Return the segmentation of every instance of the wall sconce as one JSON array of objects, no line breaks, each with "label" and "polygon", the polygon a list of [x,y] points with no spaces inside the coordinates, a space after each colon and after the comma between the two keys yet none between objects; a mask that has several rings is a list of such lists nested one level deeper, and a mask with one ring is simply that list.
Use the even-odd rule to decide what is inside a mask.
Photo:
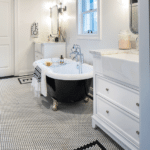
[{"label": "wall sconce", "polygon": [[60,8],[59,6],[58,12],[62,14],[63,12],[67,10],[67,7],[65,5],[64,8],[62,3],[60,3]]}]

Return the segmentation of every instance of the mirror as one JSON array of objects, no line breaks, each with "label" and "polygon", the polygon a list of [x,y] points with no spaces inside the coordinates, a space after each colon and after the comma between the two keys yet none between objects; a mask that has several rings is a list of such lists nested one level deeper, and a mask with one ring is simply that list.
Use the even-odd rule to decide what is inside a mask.
[{"label": "mirror", "polygon": [[59,25],[59,19],[58,6],[57,5],[51,8],[51,26],[52,34],[54,35],[58,35]]},{"label": "mirror", "polygon": [[130,0],[130,29],[132,33],[137,34],[138,34],[138,0]]}]

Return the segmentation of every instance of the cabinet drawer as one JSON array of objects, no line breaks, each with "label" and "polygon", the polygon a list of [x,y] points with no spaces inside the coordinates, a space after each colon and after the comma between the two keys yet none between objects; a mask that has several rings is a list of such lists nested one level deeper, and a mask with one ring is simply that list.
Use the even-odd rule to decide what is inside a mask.
[{"label": "cabinet drawer", "polygon": [[97,112],[98,116],[104,120],[105,120],[109,123],[111,127],[113,127],[119,132],[123,135],[129,140],[131,140],[135,143],[138,144],[139,142],[139,119],[138,119],[135,117],[124,111],[118,107],[114,105],[106,100],[98,96],[97,97]]},{"label": "cabinet drawer", "polygon": [[139,117],[139,96],[138,92],[134,90],[121,85],[105,79],[98,76],[96,76],[96,94],[100,95],[104,95],[102,96],[106,97],[130,113],[131,113],[137,117]]},{"label": "cabinet drawer", "polygon": [[43,55],[39,53],[35,52],[35,61],[38,60],[43,59]]}]

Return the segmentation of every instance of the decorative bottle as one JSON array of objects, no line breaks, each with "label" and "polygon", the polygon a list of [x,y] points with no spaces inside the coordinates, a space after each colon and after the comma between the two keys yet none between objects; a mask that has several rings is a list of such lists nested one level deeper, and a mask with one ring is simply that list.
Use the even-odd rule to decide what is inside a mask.
[{"label": "decorative bottle", "polygon": [[63,64],[64,63],[64,59],[62,54],[60,57],[60,64]]}]

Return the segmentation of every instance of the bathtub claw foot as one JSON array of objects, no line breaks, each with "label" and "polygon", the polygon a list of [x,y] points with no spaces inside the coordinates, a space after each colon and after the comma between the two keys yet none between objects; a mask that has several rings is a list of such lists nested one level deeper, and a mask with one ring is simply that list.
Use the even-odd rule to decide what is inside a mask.
[{"label": "bathtub claw foot", "polygon": [[57,100],[53,99],[53,105],[52,109],[53,111],[57,111],[57,108],[58,104]]},{"label": "bathtub claw foot", "polygon": [[89,101],[89,97],[86,97],[84,100],[85,104],[86,103]]}]

